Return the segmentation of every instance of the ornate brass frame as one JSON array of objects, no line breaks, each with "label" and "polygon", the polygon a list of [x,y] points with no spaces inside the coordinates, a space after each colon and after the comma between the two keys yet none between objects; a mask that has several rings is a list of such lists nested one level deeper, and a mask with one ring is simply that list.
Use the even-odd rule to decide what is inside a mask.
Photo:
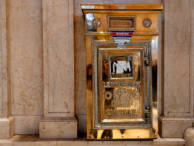
[{"label": "ornate brass frame", "polygon": [[[99,69],[98,71],[98,65],[99,60],[97,59],[98,49],[100,47],[110,47],[113,49],[112,47],[115,47],[116,50],[117,45],[112,41],[93,41],[93,49],[92,47],[93,55],[93,82],[93,92],[94,90],[93,99],[94,105],[93,116],[94,114],[93,121],[93,127],[90,132],[90,137],[93,137],[94,139],[98,139],[95,135],[96,132],[99,133],[99,129],[103,134],[102,129],[104,129],[103,131],[112,131],[113,134],[114,129],[121,129],[127,132],[128,134],[129,129],[133,131],[133,130],[136,131],[137,130],[136,128],[138,125],[138,128],[142,128],[149,133],[149,138],[151,134],[153,138],[157,136],[157,134],[155,134],[156,130],[152,128],[151,117],[152,113],[152,109],[147,110],[147,107],[151,107],[150,104],[152,104],[151,96],[150,95],[152,94],[151,87],[152,82],[151,81],[151,64],[148,65],[147,70],[148,74],[147,75],[148,80],[147,83],[148,84],[147,89],[147,104],[144,110],[145,115],[146,114],[147,114],[151,115],[148,117],[146,123],[144,120],[130,123],[99,123],[98,120],[98,112],[96,111],[99,111],[98,106],[98,80],[97,76],[100,71]],[[144,54],[147,54],[151,59],[151,41],[137,41],[135,42],[131,42],[126,44],[126,47],[132,46],[143,47],[143,53],[145,57],[146,55]],[[109,134],[108,136],[109,138],[114,139],[114,135],[112,138]],[[100,140],[101,139],[103,139],[102,134]],[[131,138],[137,138],[132,136]],[[118,137],[118,132],[117,135],[116,137]],[[139,50],[142,48],[138,48]],[[98,50],[100,51],[103,49]],[[144,49],[145,46],[146,49]],[[117,132],[119,131],[117,130],[116,130]],[[121,134],[122,135],[125,133]],[[139,137],[142,138],[144,137]]]}]

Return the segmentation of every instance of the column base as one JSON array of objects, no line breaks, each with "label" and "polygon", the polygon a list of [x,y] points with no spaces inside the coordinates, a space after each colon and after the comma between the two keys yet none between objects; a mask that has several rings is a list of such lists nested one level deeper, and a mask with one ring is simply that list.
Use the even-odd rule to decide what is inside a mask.
[{"label": "column base", "polygon": [[194,127],[191,127],[187,129],[186,130],[184,134],[184,138],[186,142],[186,146],[193,146],[194,144]]},{"label": "column base", "polygon": [[194,118],[180,117],[181,118],[175,117],[177,118],[173,117],[165,117],[161,116],[159,119],[159,133],[161,137],[166,138],[182,138],[184,133],[186,129],[192,126],[192,122],[194,122]]},{"label": "column base", "polygon": [[11,117],[5,118],[0,118],[0,139],[9,139],[13,137],[15,133],[15,122],[14,118],[10,116]]},{"label": "column base", "polygon": [[77,138],[77,119],[74,117],[70,117],[72,118],[43,118],[39,124],[39,134],[40,138]]}]

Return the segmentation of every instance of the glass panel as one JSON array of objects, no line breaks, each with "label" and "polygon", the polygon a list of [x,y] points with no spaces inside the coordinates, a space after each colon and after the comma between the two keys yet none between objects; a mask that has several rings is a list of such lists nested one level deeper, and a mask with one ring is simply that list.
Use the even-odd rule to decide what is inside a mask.
[{"label": "glass panel", "polygon": [[99,63],[99,103],[99,123],[111,123],[142,122],[146,120],[143,113],[143,100],[144,100],[142,91],[144,90],[144,84],[140,82],[143,75],[143,65],[142,67],[143,59],[143,48],[137,48],[139,49],[133,48],[134,49],[127,48],[121,50],[117,48],[100,48],[99,51],[98,61]]},{"label": "glass panel", "polygon": [[128,77],[132,77],[132,55],[128,56],[112,56],[110,57],[111,65],[111,77],[114,78]]}]

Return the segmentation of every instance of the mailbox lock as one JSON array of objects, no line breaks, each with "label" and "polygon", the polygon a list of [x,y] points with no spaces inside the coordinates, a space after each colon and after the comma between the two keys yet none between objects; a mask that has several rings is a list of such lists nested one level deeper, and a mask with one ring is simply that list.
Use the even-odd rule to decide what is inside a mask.
[{"label": "mailbox lock", "polygon": [[106,92],[105,93],[105,99],[107,100],[111,100],[112,98],[112,93],[108,91]]}]

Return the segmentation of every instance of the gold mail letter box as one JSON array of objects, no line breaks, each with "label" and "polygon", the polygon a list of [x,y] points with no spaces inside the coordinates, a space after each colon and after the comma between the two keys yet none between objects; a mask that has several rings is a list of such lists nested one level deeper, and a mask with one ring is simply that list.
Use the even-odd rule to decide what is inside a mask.
[{"label": "gold mail letter box", "polygon": [[84,13],[85,21],[85,39],[87,58],[86,57],[87,79],[87,139],[103,140],[120,139],[148,139],[157,138],[158,134],[157,111],[157,51],[158,41],[157,20],[158,14],[162,9],[163,5],[141,5],[95,4],[83,4],[82,9]]}]

